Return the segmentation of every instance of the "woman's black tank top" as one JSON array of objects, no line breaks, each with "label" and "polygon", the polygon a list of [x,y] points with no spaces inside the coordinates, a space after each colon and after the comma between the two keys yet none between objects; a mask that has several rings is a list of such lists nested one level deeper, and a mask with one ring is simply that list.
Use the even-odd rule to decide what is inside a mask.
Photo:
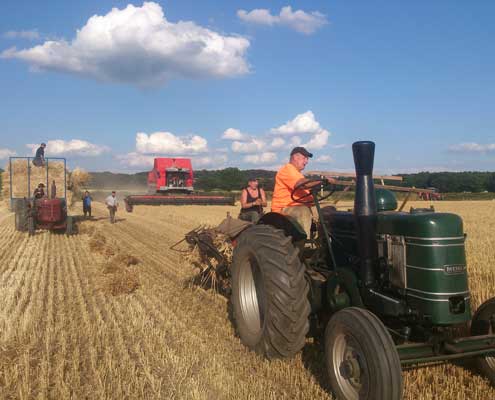
[{"label": "woman's black tank top", "polygon": [[[261,199],[261,193],[259,188],[257,189],[258,191],[258,196],[256,197],[252,197],[248,189],[247,188],[243,189],[246,190],[247,194],[247,203],[250,203],[256,201],[257,199]],[[258,206],[256,205],[251,207],[245,208],[241,208],[241,212],[253,211],[262,212],[262,206]]]}]

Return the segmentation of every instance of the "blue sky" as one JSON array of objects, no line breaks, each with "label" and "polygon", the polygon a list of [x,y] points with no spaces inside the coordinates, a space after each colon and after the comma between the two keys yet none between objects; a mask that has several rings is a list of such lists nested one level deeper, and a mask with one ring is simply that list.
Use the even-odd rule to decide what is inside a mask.
[{"label": "blue sky", "polygon": [[495,46],[494,1],[463,2],[445,1],[392,2],[304,1],[158,1],[144,4],[140,1],[3,1],[0,17],[0,165],[12,154],[29,155],[35,143],[48,142],[47,155],[66,156],[71,167],[80,166],[89,170],[134,171],[147,170],[154,155],[191,156],[197,169],[236,166],[243,168],[275,168],[285,162],[293,144],[308,145],[315,155],[309,169],[352,170],[351,142],[361,139],[376,141],[376,170],[386,173],[451,170],[495,170]]}]

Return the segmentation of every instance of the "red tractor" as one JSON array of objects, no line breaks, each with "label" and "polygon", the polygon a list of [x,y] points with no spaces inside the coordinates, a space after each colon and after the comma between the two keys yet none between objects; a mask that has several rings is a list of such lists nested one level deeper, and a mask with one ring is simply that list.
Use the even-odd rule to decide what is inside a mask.
[{"label": "red tractor", "polygon": [[148,188],[148,194],[127,196],[124,200],[127,212],[132,212],[135,205],[235,205],[234,197],[228,196],[215,196],[194,194],[193,182],[194,178],[191,159],[185,158],[154,158],[154,168],[148,174],[147,182]]},{"label": "red tractor", "polygon": [[431,187],[426,189],[428,189],[428,191],[420,191],[418,194],[419,199],[427,201],[438,201],[443,199],[441,194],[437,188]]},{"label": "red tractor", "polygon": [[[31,164],[32,157],[11,157],[9,161],[10,165],[10,197],[11,207],[15,213],[15,228],[19,231],[28,231],[30,235],[34,235],[37,229],[44,229],[52,231],[63,231],[69,235],[73,234],[75,227],[73,217],[68,215],[67,210],[67,201],[66,197],[67,191],[66,160],[63,158],[46,158],[44,166],[38,167]],[[63,170],[58,178],[63,178],[63,196],[58,196],[54,178],[52,180],[49,196],[42,191],[39,185],[32,193],[31,178],[33,174],[32,168],[40,168],[44,169],[43,174],[46,178],[46,185],[42,184],[45,187],[49,187],[48,183],[50,179],[50,170],[49,165],[51,161],[63,162]],[[13,171],[20,168],[28,173],[21,175],[26,184],[27,194],[21,197],[17,197],[13,190],[14,187],[19,187],[18,182],[14,182],[15,177]],[[25,166],[23,160],[27,160]],[[18,164],[14,167],[14,163]]]}]

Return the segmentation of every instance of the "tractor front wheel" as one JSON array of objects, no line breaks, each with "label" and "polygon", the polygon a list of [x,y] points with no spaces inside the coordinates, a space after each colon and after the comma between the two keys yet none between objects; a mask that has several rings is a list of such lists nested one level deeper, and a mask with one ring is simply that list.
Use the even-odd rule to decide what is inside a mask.
[{"label": "tractor front wheel", "polygon": [[282,231],[268,225],[255,225],[241,233],[234,251],[232,267],[232,291],[231,300],[236,328],[241,340],[246,346],[270,359],[291,357],[301,350],[305,343],[306,335],[309,329],[309,320],[310,306],[308,298],[309,287],[305,277],[305,269],[299,260],[298,251],[293,245],[290,237],[286,237]]},{"label": "tractor front wheel", "polygon": [[[473,317],[471,325],[471,335],[476,336],[480,335],[495,334],[495,298],[491,298],[483,303],[477,310]],[[495,356],[483,356],[475,359],[479,370],[490,382],[495,387]]]},{"label": "tractor front wheel", "polygon": [[365,399],[388,400],[397,400],[402,398],[402,380],[400,360],[393,341],[383,323],[372,313],[360,308],[350,307],[334,314],[327,325],[325,335],[325,356],[328,375],[332,389],[339,400],[356,400]]}]

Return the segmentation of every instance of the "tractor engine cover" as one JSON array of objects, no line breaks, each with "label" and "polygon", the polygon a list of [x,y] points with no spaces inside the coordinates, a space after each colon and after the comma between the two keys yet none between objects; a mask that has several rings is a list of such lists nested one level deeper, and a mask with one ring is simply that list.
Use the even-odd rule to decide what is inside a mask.
[{"label": "tractor engine cover", "polygon": [[40,223],[53,223],[61,221],[65,218],[64,211],[65,205],[61,199],[39,199],[34,201],[34,206],[36,209],[36,220]]},{"label": "tractor engine cover", "polygon": [[[470,298],[466,266],[463,225],[462,220],[459,216],[449,213],[438,213],[428,209],[418,213],[413,210],[409,212],[382,211],[377,214],[377,237],[379,257],[385,261],[390,286],[405,299],[409,307],[418,311],[421,316],[435,325],[447,325],[466,322],[471,319]],[[334,237],[333,244],[338,266],[344,266],[355,263],[359,256],[353,213],[337,211],[326,215],[326,222]]]}]

